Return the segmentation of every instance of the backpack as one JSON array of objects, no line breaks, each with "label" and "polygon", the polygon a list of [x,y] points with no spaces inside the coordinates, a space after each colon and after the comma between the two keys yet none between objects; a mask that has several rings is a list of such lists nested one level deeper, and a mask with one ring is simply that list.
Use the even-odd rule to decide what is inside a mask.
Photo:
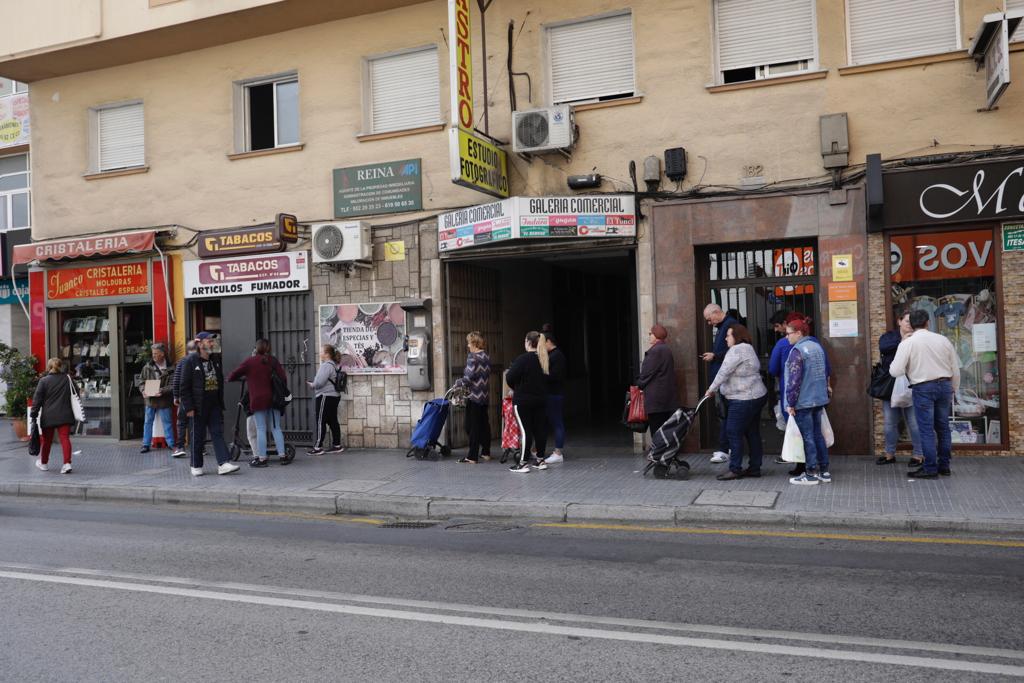
[{"label": "backpack", "polygon": [[336,391],[340,394],[347,392],[347,374],[335,363],[335,372],[331,382],[334,389]]},{"label": "backpack", "polygon": [[285,381],[280,378],[276,371],[276,367],[280,367],[280,364],[275,357],[272,362],[275,364],[275,371],[271,373],[272,397],[272,406],[276,409],[283,415],[292,397]]}]

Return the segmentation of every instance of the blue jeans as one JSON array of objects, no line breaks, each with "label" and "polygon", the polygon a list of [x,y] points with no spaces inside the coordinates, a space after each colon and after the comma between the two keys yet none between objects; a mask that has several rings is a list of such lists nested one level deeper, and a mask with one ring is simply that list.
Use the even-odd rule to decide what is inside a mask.
[{"label": "blue jeans", "polygon": [[729,400],[728,416],[725,421],[730,450],[729,470],[740,474],[743,470],[743,441],[745,437],[749,450],[749,469],[753,472],[760,472],[763,456],[763,445],[760,433],[760,421],[761,413],[767,401],[767,395],[753,400]]},{"label": "blue jeans", "polygon": [[821,417],[824,410],[824,406],[803,409],[797,409],[795,419],[804,443],[806,470],[809,473],[827,472],[829,468],[829,458],[827,449],[821,429]]},{"label": "blue jeans", "polygon": [[888,400],[883,400],[884,431],[885,439],[885,453],[890,456],[895,455],[900,434],[899,426],[901,418],[906,423],[909,431],[913,448],[913,456],[922,456],[921,444],[918,426],[913,406],[905,408],[893,408]]},{"label": "blue jeans", "polygon": [[175,444],[170,407],[156,408],[149,406],[145,406],[145,415],[142,445],[146,447],[151,446],[152,438],[153,426],[156,414],[160,415],[161,420],[164,430],[166,442],[169,448],[174,448]]},{"label": "blue jeans", "polygon": [[946,379],[914,385],[912,392],[915,416],[917,421],[924,463],[923,468],[926,473],[935,473],[939,469],[947,470],[950,466],[951,452],[951,435],[949,423],[953,396],[951,382]]},{"label": "blue jeans", "polygon": [[564,396],[549,394],[546,398],[546,411],[549,427],[553,434],[555,447],[559,451],[563,450],[565,438],[565,430],[563,412]]},{"label": "blue jeans", "polygon": [[272,432],[278,456],[285,456],[285,443],[280,421],[281,415],[278,410],[272,408],[252,413],[257,426],[257,435],[256,444],[250,444],[254,449],[254,455],[262,460],[267,458],[267,433],[268,425]]}]

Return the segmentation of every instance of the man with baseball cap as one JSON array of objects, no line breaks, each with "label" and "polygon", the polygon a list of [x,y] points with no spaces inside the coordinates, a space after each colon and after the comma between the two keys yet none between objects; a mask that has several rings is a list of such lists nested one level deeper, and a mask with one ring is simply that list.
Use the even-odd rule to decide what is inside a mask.
[{"label": "man with baseball cap", "polygon": [[221,364],[210,356],[216,340],[216,334],[204,331],[196,335],[197,352],[188,356],[182,368],[180,380],[180,408],[184,410],[189,421],[189,430],[191,438],[191,472],[193,476],[203,476],[203,445],[208,431],[218,465],[218,474],[223,475],[237,472],[239,467],[233,464],[223,436],[224,395],[223,391],[224,379]]}]

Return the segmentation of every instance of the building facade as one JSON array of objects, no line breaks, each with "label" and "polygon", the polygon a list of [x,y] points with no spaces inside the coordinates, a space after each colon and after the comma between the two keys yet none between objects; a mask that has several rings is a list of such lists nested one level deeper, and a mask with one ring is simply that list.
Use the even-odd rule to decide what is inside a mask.
[{"label": "building facade", "polygon": [[[53,271],[143,263],[146,292],[94,298],[114,323],[146,296],[152,318],[139,323],[145,341],[167,334],[179,346],[201,328],[221,329],[227,367],[248,354],[255,336],[270,336],[301,399],[321,341],[340,345],[352,378],[341,416],[351,446],[404,447],[425,401],[443,393],[461,372],[467,332],[483,330],[498,371],[520,352],[524,332],[550,322],[571,362],[566,405],[574,433],[629,448],[616,428],[622,394],[637,371],[651,323],[666,325],[676,357],[681,402],[693,405],[708,380],[697,354],[711,344],[700,310],[713,301],[745,318],[765,358],[775,341],[767,319],[783,307],[811,314],[835,367],[837,453],[877,450],[882,423],[865,391],[880,334],[891,326],[894,302],[964,311],[947,327],[976,378],[961,399],[962,447],[984,453],[1012,451],[1024,425],[1024,405],[1008,385],[1014,368],[1013,337],[1001,322],[1014,317],[1014,252],[1002,253],[1002,223],[1019,219],[1020,176],[1012,174],[1024,144],[1024,91],[1010,84],[995,109],[985,111],[986,79],[966,50],[986,14],[1005,9],[992,0],[907,0],[883,4],[861,0],[653,0],[634,4],[597,0],[533,3],[494,0],[482,16],[475,2],[321,3],[297,0],[227,0],[132,3],[78,2],[62,26],[43,28],[44,3],[15,18],[17,39],[0,62],[0,74],[31,84],[34,142],[31,158],[34,192],[32,239],[52,248],[29,259],[42,300],[33,304],[33,351],[52,354],[98,342],[68,329],[47,289]],[[884,182],[913,173],[990,163],[1006,174],[1004,210],[975,219],[868,223],[874,210],[866,158],[873,153]],[[943,289],[952,272],[891,267],[899,251],[988,257],[959,288]],[[58,245],[108,233],[154,234],[146,250],[76,251],[69,263]],[[512,113],[536,109],[575,140],[564,149],[516,154],[539,134]],[[337,245],[327,226],[352,231],[366,250],[351,265],[323,262]],[[478,145],[453,153],[467,102]],[[287,421],[295,436],[310,435],[308,403],[298,403]],[[492,146],[507,151],[506,173],[464,175],[494,162]],[[1024,69],[1023,43],[1008,44],[1009,71]],[[709,446],[714,427],[709,416],[690,445]],[[296,217],[295,241],[283,238],[279,213]],[[884,195],[885,210],[907,200],[899,183]],[[461,415],[456,411],[449,440],[459,444]],[[128,358],[127,334],[119,333],[120,358]],[[492,389],[495,426],[500,387]],[[971,330],[959,324],[971,307]],[[917,234],[940,235],[928,245]],[[899,302],[905,284],[917,288]]]}]

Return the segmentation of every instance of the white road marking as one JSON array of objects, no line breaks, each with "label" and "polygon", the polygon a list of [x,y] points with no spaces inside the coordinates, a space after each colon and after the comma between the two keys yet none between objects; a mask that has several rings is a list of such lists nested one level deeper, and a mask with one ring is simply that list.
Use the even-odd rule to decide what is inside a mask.
[{"label": "white road marking", "polygon": [[[532,623],[349,605],[215,591],[69,576],[59,576],[0,570],[0,578],[67,585],[90,587],[276,607],[280,607],[408,621],[531,633],[580,637],[773,655],[784,655],[866,663],[909,666],[922,668],[1006,675],[1024,677],[1024,667],[984,662],[974,662],[868,652],[859,652],[699,638],[565,626],[545,623]],[[453,606],[445,606],[440,609],[452,610]],[[592,619],[576,615],[576,619]]]},{"label": "white road marking", "polygon": [[270,586],[232,582],[214,582],[177,577],[137,574],[78,568],[60,568],[18,563],[0,563],[0,568],[47,573],[56,573],[150,582],[195,587],[369,604],[484,615],[657,630],[662,630],[753,638],[809,642],[879,648],[890,650],[918,650],[942,653],[1024,660],[1024,651],[964,645],[799,632],[659,621],[517,609],[342,593],[293,588],[283,589]]}]

